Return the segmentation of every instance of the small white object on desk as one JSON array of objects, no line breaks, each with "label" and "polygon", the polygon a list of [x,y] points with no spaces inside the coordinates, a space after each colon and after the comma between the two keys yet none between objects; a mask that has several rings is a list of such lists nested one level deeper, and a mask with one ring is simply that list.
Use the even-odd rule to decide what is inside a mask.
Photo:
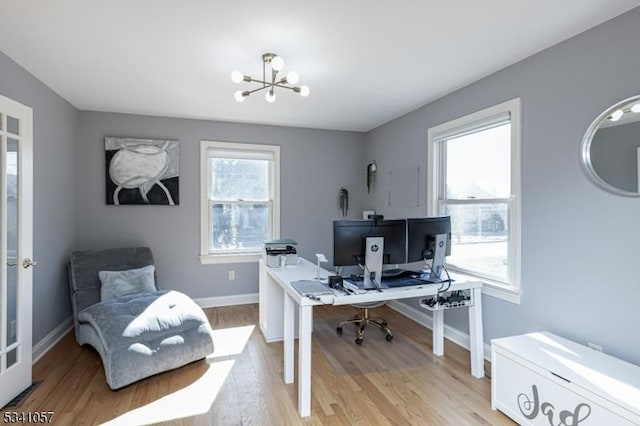
[{"label": "small white object on desk", "polygon": [[320,263],[327,263],[328,261],[325,255],[318,252],[315,256],[317,257],[317,274],[316,279],[321,282],[328,282],[327,278],[323,280],[320,276]]},{"label": "small white object on desk", "polygon": [[346,280],[343,280],[343,287],[348,290],[351,294],[360,294],[365,293],[368,291],[367,290],[359,288],[358,286],[350,281]]}]

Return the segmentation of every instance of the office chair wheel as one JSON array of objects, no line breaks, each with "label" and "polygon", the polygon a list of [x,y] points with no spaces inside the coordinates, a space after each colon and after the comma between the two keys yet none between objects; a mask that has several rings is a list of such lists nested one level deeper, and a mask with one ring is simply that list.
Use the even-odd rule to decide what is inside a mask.
[{"label": "office chair wheel", "polygon": [[342,335],[343,330],[342,327],[338,326],[336,330],[338,335]]},{"label": "office chair wheel", "polygon": [[387,334],[385,338],[388,342],[391,342],[393,339],[393,335]]},{"label": "office chair wheel", "polygon": [[355,341],[356,344],[361,345],[362,345],[363,341],[363,339],[361,338],[356,338]]}]

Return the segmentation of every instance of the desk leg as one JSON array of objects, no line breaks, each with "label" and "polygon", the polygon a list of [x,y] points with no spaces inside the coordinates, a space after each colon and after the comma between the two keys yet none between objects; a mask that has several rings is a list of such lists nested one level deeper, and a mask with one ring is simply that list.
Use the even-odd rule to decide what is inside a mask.
[{"label": "desk leg", "polygon": [[312,355],[311,348],[312,322],[313,324],[312,306],[299,306],[299,332],[298,353],[299,357],[298,364],[298,410],[301,417],[311,416],[311,359]]},{"label": "desk leg", "polygon": [[471,374],[478,379],[484,377],[484,352],[483,335],[482,312],[482,305],[481,288],[476,288],[472,290],[473,294],[473,305],[469,309],[470,350],[471,360]]},{"label": "desk leg", "polygon": [[284,363],[284,383],[289,384],[294,382],[294,338],[295,318],[294,313],[295,301],[290,297],[286,291],[284,291],[284,327],[283,331]]},{"label": "desk leg", "polygon": [[432,316],[433,352],[436,356],[442,356],[444,353],[444,310],[441,309],[433,311]]}]

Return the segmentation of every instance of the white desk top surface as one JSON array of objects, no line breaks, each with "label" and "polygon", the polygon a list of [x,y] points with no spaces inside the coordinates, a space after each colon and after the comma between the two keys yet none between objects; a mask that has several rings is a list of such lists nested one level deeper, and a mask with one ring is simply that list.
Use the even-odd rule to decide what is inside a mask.
[{"label": "white desk top surface", "polygon": [[[299,257],[298,264],[275,268],[266,268],[268,274],[272,276],[299,305],[320,305],[324,304],[341,305],[346,305],[408,298],[423,297],[436,294],[440,288],[442,284],[426,284],[418,286],[402,287],[385,289],[381,292],[371,290],[361,294],[346,294],[336,289],[333,295],[327,295],[319,296],[320,300],[315,300],[302,296],[290,285],[291,281],[314,279],[317,275],[317,265],[312,263],[305,259]],[[455,280],[448,290],[460,290],[481,287],[483,283],[461,280]],[[319,273],[322,279],[334,274],[321,268]]]}]

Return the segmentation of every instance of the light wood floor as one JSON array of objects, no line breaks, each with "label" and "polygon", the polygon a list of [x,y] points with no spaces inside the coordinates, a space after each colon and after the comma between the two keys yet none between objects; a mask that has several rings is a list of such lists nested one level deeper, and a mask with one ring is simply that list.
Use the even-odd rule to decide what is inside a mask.
[{"label": "light wood floor", "polygon": [[301,420],[297,413],[297,383],[285,385],[283,381],[282,342],[266,344],[259,329],[257,304],[206,309],[215,334],[216,350],[212,356],[179,369],[155,376],[114,392],[107,387],[100,358],[93,349],[76,345],[72,332],[68,334],[34,366],[34,380],[43,382],[16,411],[54,411],[53,423],[63,425],[118,424],[259,425],[479,425],[513,424],[506,416],[490,408],[490,378],[476,379],[471,376],[467,351],[447,341],[443,358],[431,355],[431,332],[387,307],[377,309],[375,313],[385,317],[395,336],[392,342],[386,342],[382,333],[376,329],[368,329],[362,347],[354,344],[355,330],[348,326],[341,337],[335,334],[335,320],[350,317],[355,311],[350,307],[319,307],[314,309],[314,325],[312,369],[312,416]]}]

